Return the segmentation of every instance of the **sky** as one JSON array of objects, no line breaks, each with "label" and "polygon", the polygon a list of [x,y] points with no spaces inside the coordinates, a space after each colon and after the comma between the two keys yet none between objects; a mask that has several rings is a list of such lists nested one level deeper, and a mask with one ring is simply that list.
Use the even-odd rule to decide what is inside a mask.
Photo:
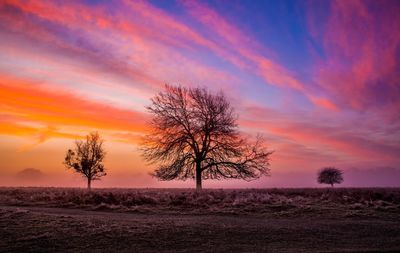
[{"label": "sky", "polygon": [[168,84],[190,87],[204,86],[213,92],[223,91],[235,109],[241,132],[251,135],[262,133],[270,149],[275,151],[271,163],[271,175],[252,182],[232,181],[204,181],[204,187],[228,188],[233,187],[316,187],[316,171],[325,166],[335,166],[345,171],[343,186],[400,186],[400,2],[395,0],[371,1],[239,1],[235,0],[197,1],[127,1],[90,0],[74,1],[17,1],[1,0],[0,8],[0,185],[7,186],[19,185],[85,187],[85,181],[62,164],[67,149],[73,147],[74,140],[82,138],[91,131],[98,131],[105,141],[107,176],[93,184],[94,187],[194,187],[193,180],[161,182],[148,175],[155,168],[142,159],[138,145],[142,136],[148,131],[147,123],[150,116],[145,109],[151,99]]}]

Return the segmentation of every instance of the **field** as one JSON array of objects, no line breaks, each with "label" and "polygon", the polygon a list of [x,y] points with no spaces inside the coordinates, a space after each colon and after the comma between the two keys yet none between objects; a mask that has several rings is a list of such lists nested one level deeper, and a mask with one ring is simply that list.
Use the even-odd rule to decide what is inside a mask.
[{"label": "field", "polygon": [[202,192],[179,189],[96,189],[89,192],[82,189],[42,188],[0,188],[0,252],[80,252],[84,251],[97,252],[289,252],[400,252],[400,189],[394,188],[352,189],[348,188],[320,189],[206,190]]}]

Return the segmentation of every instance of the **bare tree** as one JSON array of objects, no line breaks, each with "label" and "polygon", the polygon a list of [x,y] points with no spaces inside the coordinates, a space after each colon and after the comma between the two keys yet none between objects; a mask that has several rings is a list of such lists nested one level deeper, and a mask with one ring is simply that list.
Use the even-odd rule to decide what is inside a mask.
[{"label": "bare tree", "polygon": [[252,144],[248,143],[239,133],[233,109],[222,92],[214,94],[203,88],[186,88],[166,85],[165,90],[152,98],[152,104],[146,108],[153,116],[150,125],[153,131],[144,138],[143,145],[143,154],[145,159],[151,163],[159,163],[159,167],[155,171],[153,175],[161,180],[166,180],[196,178],[196,189],[200,190],[202,186],[202,179],[220,179],[225,178],[250,180],[269,174],[269,163],[271,152],[266,149],[262,138],[258,135],[256,142]]},{"label": "bare tree", "polygon": [[106,175],[105,169],[102,163],[104,158],[106,154],[103,147],[103,141],[97,132],[93,132],[86,136],[86,141],[76,140],[75,143],[75,148],[68,150],[65,157],[64,164],[67,168],[72,169],[76,172],[82,174],[83,177],[87,178],[87,186],[90,191],[91,187],[91,182],[94,180],[99,180],[101,177]]},{"label": "bare tree", "polygon": [[329,184],[333,187],[334,184],[339,184],[343,182],[343,171],[342,171],[339,169],[332,167],[328,167],[321,169],[318,173],[318,183],[323,184]]}]

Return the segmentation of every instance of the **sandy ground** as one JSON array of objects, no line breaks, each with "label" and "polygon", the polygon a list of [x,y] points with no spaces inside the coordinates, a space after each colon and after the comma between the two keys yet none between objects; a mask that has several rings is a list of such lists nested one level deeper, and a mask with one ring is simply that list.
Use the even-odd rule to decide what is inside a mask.
[{"label": "sandy ground", "polygon": [[90,211],[75,209],[32,207],[0,206],[0,252],[400,252],[400,220],[398,214],[347,217],[322,213],[288,217],[253,215],[225,215],[161,214],[124,213],[114,212]]}]

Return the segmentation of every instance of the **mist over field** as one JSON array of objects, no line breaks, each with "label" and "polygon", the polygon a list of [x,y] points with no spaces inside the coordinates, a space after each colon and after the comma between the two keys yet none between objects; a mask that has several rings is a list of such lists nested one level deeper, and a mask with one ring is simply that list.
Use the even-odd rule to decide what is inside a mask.
[{"label": "mist over field", "polygon": [[[204,184],[206,188],[277,188],[282,187],[286,188],[301,187],[327,187],[316,182],[317,171],[309,172],[300,172],[296,171],[290,172],[286,172],[272,171],[271,176],[250,182],[243,182],[239,180],[229,180],[225,181],[222,187],[219,181],[205,180]],[[0,186],[21,186],[64,187],[86,187],[85,183],[79,175],[72,174],[65,170],[63,174],[44,172],[38,169],[33,170],[37,172],[33,175],[22,173],[27,170],[22,170],[16,174],[12,175],[6,174],[0,174]],[[400,187],[400,169],[388,167],[368,169],[351,168],[344,171],[345,179],[341,186],[344,187]],[[93,182],[93,186],[97,188],[113,187],[124,188],[145,188],[149,187],[164,188],[194,188],[194,181],[190,179],[184,182],[160,182],[145,173],[114,173],[110,172],[108,176],[101,180]]]}]

